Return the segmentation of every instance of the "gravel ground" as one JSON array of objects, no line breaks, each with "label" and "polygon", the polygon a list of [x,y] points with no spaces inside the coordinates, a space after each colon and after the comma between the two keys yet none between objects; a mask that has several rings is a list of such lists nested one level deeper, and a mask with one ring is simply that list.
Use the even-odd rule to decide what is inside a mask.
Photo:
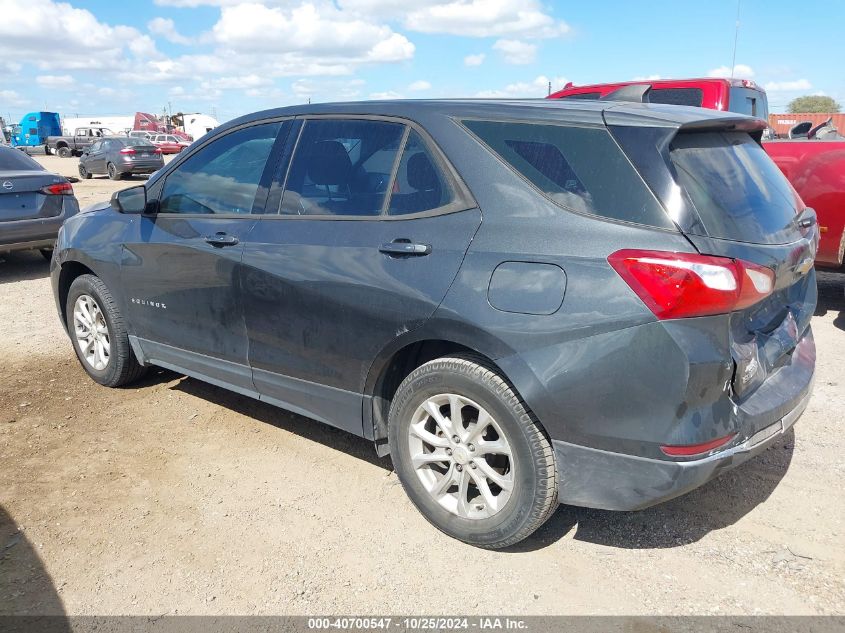
[{"label": "gravel ground", "polygon": [[[820,274],[821,303],[813,324],[818,350],[816,388],[810,406],[793,431],[758,458],[680,499],[638,513],[617,513],[562,507],[539,533],[510,551],[492,552],[466,546],[435,531],[410,504],[386,460],[377,459],[370,443],[280,410],[167,371],[157,371],[133,388],[110,390],[92,383],[80,368],[56,316],[46,264],[36,252],[6,256],[0,274],[0,613],[137,614],[312,614],[324,613],[529,614],[845,614],[845,484],[843,414],[845,403],[845,275]],[[83,206],[128,185],[99,178],[73,185]],[[50,169],[73,175],[77,160],[38,156]]]}]

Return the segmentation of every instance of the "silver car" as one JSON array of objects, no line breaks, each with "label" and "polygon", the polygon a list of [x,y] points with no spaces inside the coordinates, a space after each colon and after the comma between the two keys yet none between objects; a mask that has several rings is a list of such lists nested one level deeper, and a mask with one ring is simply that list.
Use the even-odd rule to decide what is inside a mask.
[{"label": "silver car", "polygon": [[5,146],[0,146],[0,253],[20,250],[39,249],[46,258],[50,257],[59,229],[65,219],[79,212],[79,207],[71,185],[64,177],[48,172],[37,162],[21,151]]}]

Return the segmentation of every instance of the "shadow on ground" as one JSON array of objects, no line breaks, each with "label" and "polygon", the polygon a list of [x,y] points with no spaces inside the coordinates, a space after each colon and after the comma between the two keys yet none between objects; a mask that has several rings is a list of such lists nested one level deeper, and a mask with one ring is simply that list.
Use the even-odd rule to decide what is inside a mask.
[{"label": "shadow on ground", "polygon": [[10,253],[0,253],[0,285],[4,284],[37,279],[49,277],[50,271],[50,263],[37,251],[21,251]]},{"label": "shadow on ground", "polygon": [[[306,417],[298,415],[260,401],[190,378],[184,378],[170,387],[239,413],[342,452],[389,471],[393,469],[390,459],[377,457],[372,441],[351,434]],[[178,378],[178,374],[168,372],[151,376],[144,380],[164,382]]]},{"label": "shadow on ground", "polygon": [[10,625],[13,631],[15,622],[26,630],[37,630],[53,632],[71,631],[67,621],[62,617],[65,613],[63,605],[53,581],[37,551],[37,547],[27,539],[23,532],[19,531],[16,523],[4,508],[0,505],[0,614],[4,619],[8,616],[50,616],[41,621],[33,617],[28,617],[25,621],[15,620],[5,620],[5,625]]}]

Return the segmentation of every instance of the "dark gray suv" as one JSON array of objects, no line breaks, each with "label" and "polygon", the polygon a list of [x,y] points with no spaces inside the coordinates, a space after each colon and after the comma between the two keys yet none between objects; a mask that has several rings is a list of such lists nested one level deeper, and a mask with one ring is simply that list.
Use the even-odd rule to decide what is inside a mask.
[{"label": "dark gray suv", "polygon": [[618,510],[640,509],[684,493],[760,452],[792,426],[807,404],[814,376],[815,348],[809,322],[817,300],[813,261],[818,235],[813,211],[806,208],[758,143],[765,124],[755,119],[701,109],[654,105],[539,101],[431,101],[312,105],[261,112],[232,121],[210,133],[149,180],[64,223],[51,276],[60,315],[85,370],[101,385],[120,386],[138,378],[150,364],[170,368],[365,437],[391,458],[406,492],[429,521],[452,536],[483,547],[505,547],[530,535],[562,503]]}]

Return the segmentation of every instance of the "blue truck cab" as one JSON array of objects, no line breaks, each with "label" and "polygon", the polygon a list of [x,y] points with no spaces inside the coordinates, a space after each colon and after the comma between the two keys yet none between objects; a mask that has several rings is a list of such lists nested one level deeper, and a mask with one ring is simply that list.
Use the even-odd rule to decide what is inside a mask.
[{"label": "blue truck cab", "polygon": [[21,119],[20,123],[12,127],[10,143],[12,147],[37,147],[45,144],[48,136],[61,135],[61,127],[58,113],[52,112],[30,112]]}]

